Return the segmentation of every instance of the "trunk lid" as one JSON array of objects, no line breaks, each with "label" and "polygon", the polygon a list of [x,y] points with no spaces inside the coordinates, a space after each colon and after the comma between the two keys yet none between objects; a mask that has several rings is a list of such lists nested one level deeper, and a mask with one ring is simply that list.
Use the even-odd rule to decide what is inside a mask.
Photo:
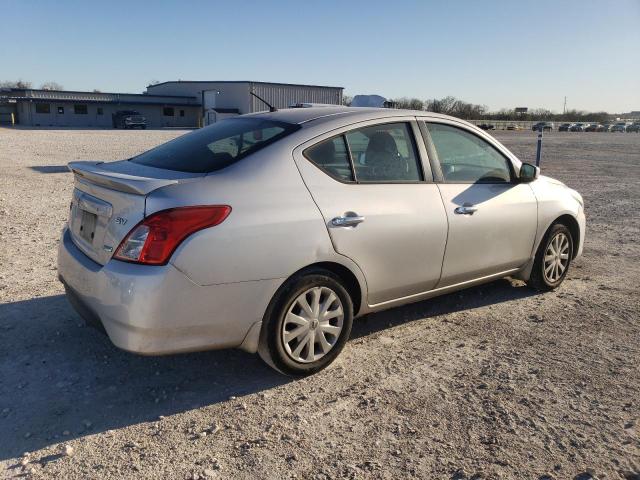
[{"label": "trunk lid", "polygon": [[142,165],[127,161],[120,161],[111,163],[97,162],[71,162],[68,167],[74,174],[74,188],[70,210],[69,225],[71,236],[75,244],[90,258],[101,265],[107,263],[123,239],[133,227],[145,217],[146,196],[153,191],[163,187],[196,180],[204,175],[159,169]]}]

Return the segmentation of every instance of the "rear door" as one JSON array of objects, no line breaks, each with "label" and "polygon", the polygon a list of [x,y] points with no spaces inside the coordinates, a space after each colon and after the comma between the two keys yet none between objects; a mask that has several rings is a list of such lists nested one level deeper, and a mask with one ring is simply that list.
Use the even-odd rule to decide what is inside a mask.
[{"label": "rear door", "polygon": [[437,175],[449,225],[449,232],[439,288],[521,267],[530,259],[537,230],[537,201],[530,185],[518,182],[514,165],[498,145],[459,124],[442,122],[428,122],[421,125],[434,168],[438,170]]},{"label": "rear door", "polygon": [[419,152],[426,156],[422,142],[416,143],[417,123],[411,117],[386,121],[366,122],[327,133],[297,148],[294,152],[295,159],[304,180],[323,216],[336,252],[353,259],[365,275],[368,291],[368,303],[372,305],[431,290],[439,280],[447,233],[447,219],[437,186],[433,183],[428,161],[422,169]]}]

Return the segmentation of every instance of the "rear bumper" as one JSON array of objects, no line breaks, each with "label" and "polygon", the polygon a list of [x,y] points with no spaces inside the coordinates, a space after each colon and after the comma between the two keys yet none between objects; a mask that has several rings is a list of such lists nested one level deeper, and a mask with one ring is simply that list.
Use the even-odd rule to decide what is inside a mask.
[{"label": "rear bumper", "polygon": [[89,324],[102,324],[112,342],[118,347],[128,351],[150,355],[233,347],[251,345],[245,349],[254,350],[256,342],[246,338],[253,326],[261,321],[268,304],[281,282],[277,279],[204,286],[197,285],[172,265],[158,266],[144,266],[111,260],[103,266],[94,262],[78,249],[65,227],[59,247],[58,258],[59,277],[67,290],[70,303]]}]

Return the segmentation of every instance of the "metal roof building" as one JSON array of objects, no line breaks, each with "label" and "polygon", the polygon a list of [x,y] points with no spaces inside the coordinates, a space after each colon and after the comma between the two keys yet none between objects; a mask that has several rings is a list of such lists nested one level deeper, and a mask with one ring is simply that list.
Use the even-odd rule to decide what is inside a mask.
[{"label": "metal roof building", "polygon": [[255,97],[252,92],[276,108],[285,108],[297,103],[342,104],[343,87],[264,82],[254,81],[180,81],[170,81],[148,86],[146,93],[156,95],[187,95],[199,97],[202,106],[205,123],[212,123],[227,116],[241,114],[252,113],[268,109],[264,102]]},{"label": "metal roof building", "polygon": [[0,90],[0,107],[3,114],[1,119],[10,121],[9,115],[13,114],[15,123],[31,126],[112,127],[112,114],[121,110],[134,110],[145,116],[150,127],[192,127],[197,125],[201,110],[200,103],[196,97],[188,96],[177,96],[117,93],[23,89]]},{"label": "metal roof building", "polygon": [[140,94],[27,89],[0,89],[0,122],[34,126],[113,127],[112,115],[121,110],[137,111],[147,119],[147,125],[152,128],[173,127],[194,127],[215,122],[229,116],[268,110],[266,104],[251,94],[257,95],[276,108],[284,108],[299,103],[341,104],[343,87],[337,87],[246,81],[168,81],[147,87],[147,92]]}]

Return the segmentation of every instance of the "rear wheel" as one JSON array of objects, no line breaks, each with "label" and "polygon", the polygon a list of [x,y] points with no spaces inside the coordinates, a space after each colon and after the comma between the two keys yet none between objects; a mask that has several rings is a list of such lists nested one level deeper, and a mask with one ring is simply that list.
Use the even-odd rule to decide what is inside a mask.
[{"label": "rear wheel", "polygon": [[574,242],[570,231],[564,224],[554,224],[550,228],[540,245],[537,251],[529,283],[530,286],[539,290],[552,290],[558,287],[562,283],[568,272],[573,254]]},{"label": "rear wheel", "polygon": [[284,284],[275,296],[266,312],[260,341],[259,354],[265,362],[282,373],[290,375],[308,375],[318,372],[336,359],[349,337],[353,320],[353,304],[349,294],[338,277],[329,271],[321,270],[313,270],[292,278]]}]

